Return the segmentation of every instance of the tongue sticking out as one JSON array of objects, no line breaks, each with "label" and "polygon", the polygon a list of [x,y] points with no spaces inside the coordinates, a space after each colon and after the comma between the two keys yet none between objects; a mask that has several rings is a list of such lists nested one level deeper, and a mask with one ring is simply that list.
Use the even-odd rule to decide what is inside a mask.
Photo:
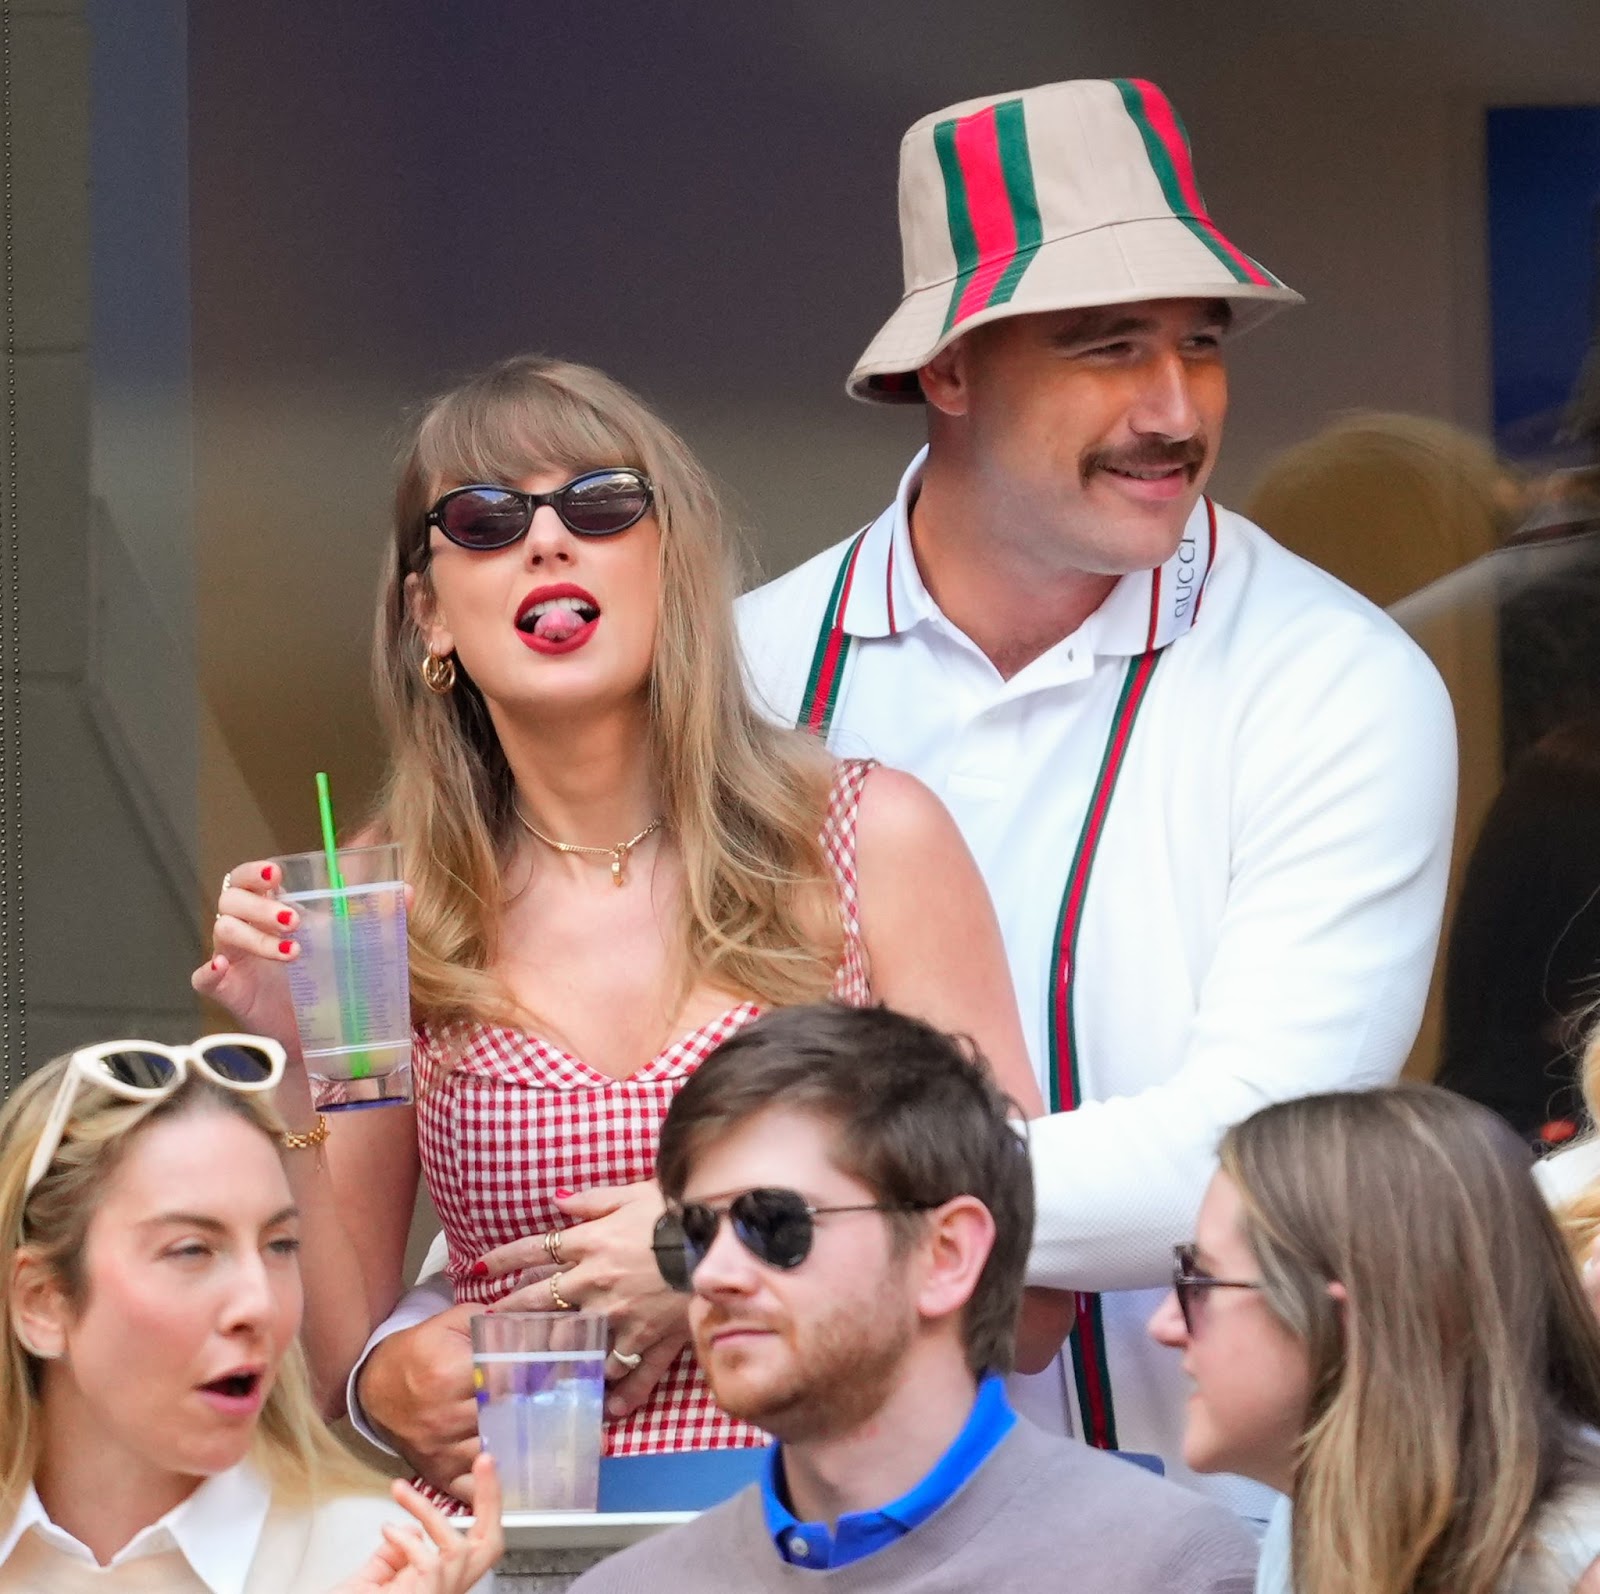
[{"label": "tongue sticking out", "polygon": [[556,607],[539,616],[534,625],[533,634],[543,640],[554,643],[564,642],[576,634],[588,622],[580,614],[570,609]]}]

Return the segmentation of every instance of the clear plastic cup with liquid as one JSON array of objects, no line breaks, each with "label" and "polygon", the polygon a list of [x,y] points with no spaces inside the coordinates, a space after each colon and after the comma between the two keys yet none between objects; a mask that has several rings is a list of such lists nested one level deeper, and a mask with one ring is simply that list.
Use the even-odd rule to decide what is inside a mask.
[{"label": "clear plastic cup with liquid", "polygon": [[569,1312],[497,1313],[470,1319],[480,1440],[494,1458],[504,1492],[506,1512],[594,1511],[597,1507],[608,1324],[602,1315]]},{"label": "clear plastic cup with liquid", "polygon": [[336,859],[341,887],[332,886],[325,852],[300,853],[275,860],[282,873],[281,899],[300,915],[294,934],[301,950],[288,967],[290,991],[315,1107],[322,1112],[412,1101],[410,996],[405,899],[397,844],[338,849]]}]

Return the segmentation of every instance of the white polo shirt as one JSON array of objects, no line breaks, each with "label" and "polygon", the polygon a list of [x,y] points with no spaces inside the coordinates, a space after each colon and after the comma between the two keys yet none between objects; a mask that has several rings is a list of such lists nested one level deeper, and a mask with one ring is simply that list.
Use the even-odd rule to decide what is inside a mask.
[{"label": "white polo shirt", "polygon": [[[1171,1272],[1171,1245],[1190,1236],[1223,1129],[1267,1102],[1309,1092],[1382,1083],[1398,1074],[1418,1025],[1437,940],[1452,828],[1456,767],[1453,711],[1432,664],[1384,613],[1278,545],[1247,520],[1201,501],[1166,566],[1124,577],[1082,626],[1008,680],[940,611],[918,574],[907,517],[925,455],[917,455],[890,506],[863,536],[840,622],[849,642],[828,740],[839,755],[871,755],[920,776],[951,808],[995,899],[1034,1065],[1050,1101],[1051,1013],[1062,1030],[1055,956],[1067,878],[1135,657],[1159,649],[1100,829],[1077,936],[1071,1012],[1081,1107],[1038,1121],[1031,1131],[1040,1211],[1029,1281],[1108,1294],[1101,1303],[1117,1447],[1159,1453],[1177,1476],[1185,1387],[1176,1355],[1149,1344],[1143,1326]],[[774,718],[793,724],[800,714],[848,541],[739,600],[739,621],[752,690]]]}]

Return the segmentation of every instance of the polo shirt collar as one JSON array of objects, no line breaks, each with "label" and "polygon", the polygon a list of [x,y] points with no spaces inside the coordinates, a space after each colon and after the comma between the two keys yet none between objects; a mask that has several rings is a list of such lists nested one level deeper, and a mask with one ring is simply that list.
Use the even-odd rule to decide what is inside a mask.
[{"label": "polo shirt collar", "polygon": [[[111,1566],[176,1547],[211,1594],[242,1594],[270,1506],[271,1490],[264,1476],[247,1461],[204,1481],[195,1492],[156,1522],[139,1531],[112,1559]],[[31,1483],[12,1522],[0,1534],[0,1567],[4,1564],[24,1534],[33,1527],[50,1547],[92,1566],[98,1564],[89,1549],[51,1521]]]},{"label": "polo shirt collar", "polygon": [[[1216,552],[1216,511],[1208,498],[1201,498],[1188,518],[1178,549],[1161,567],[1124,575],[1089,621],[1089,639],[1097,656],[1132,656],[1166,646],[1193,626]],[[925,620],[945,618],[921,579],[912,547],[909,518],[929,449],[922,447],[905,470],[892,503],[865,531],[841,619],[844,631],[855,638],[872,639],[898,635]]]},{"label": "polo shirt collar", "polygon": [[[886,1546],[932,1517],[968,1483],[1017,1423],[1001,1377],[992,1373],[981,1380],[970,1413],[960,1432],[928,1473],[906,1493],[875,1510],[844,1514],[831,1534],[823,1523],[801,1523],[785,1503],[781,1444],[768,1450],[760,1486],[765,1525],[781,1560],[818,1569],[846,1564]],[[795,1546],[805,1544],[809,1553],[797,1555]]]}]

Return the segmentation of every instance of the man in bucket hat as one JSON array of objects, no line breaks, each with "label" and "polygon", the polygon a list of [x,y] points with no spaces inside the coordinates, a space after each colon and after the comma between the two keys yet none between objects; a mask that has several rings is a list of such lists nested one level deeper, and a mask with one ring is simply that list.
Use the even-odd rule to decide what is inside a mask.
[{"label": "man in bucket hat", "polygon": [[1416,1032],[1438,932],[1454,805],[1455,739],[1449,702],[1430,664],[1383,613],[1204,496],[1226,413],[1225,341],[1299,297],[1227,239],[1205,211],[1176,112],[1149,82],[1067,82],[963,103],[917,122],[901,144],[900,203],[906,295],[848,378],[853,397],[926,406],[929,435],[888,509],[866,529],[741,601],[750,680],[772,714],[822,734],[840,754],[868,753],[922,776],[954,812],[996,899],[1035,1063],[1053,1114],[1033,1127],[1038,1217],[1028,1282],[1079,1291],[1073,1340],[1059,1370],[1020,1395],[1030,1413],[1105,1447],[1159,1453],[1172,1473],[1263,1516],[1260,1492],[1239,1480],[1193,1480],[1180,1463],[1185,1379],[1142,1333],[1178,1241],[1190,1232],[1222,1130],[1272,1098],[1392,1080]]}]

